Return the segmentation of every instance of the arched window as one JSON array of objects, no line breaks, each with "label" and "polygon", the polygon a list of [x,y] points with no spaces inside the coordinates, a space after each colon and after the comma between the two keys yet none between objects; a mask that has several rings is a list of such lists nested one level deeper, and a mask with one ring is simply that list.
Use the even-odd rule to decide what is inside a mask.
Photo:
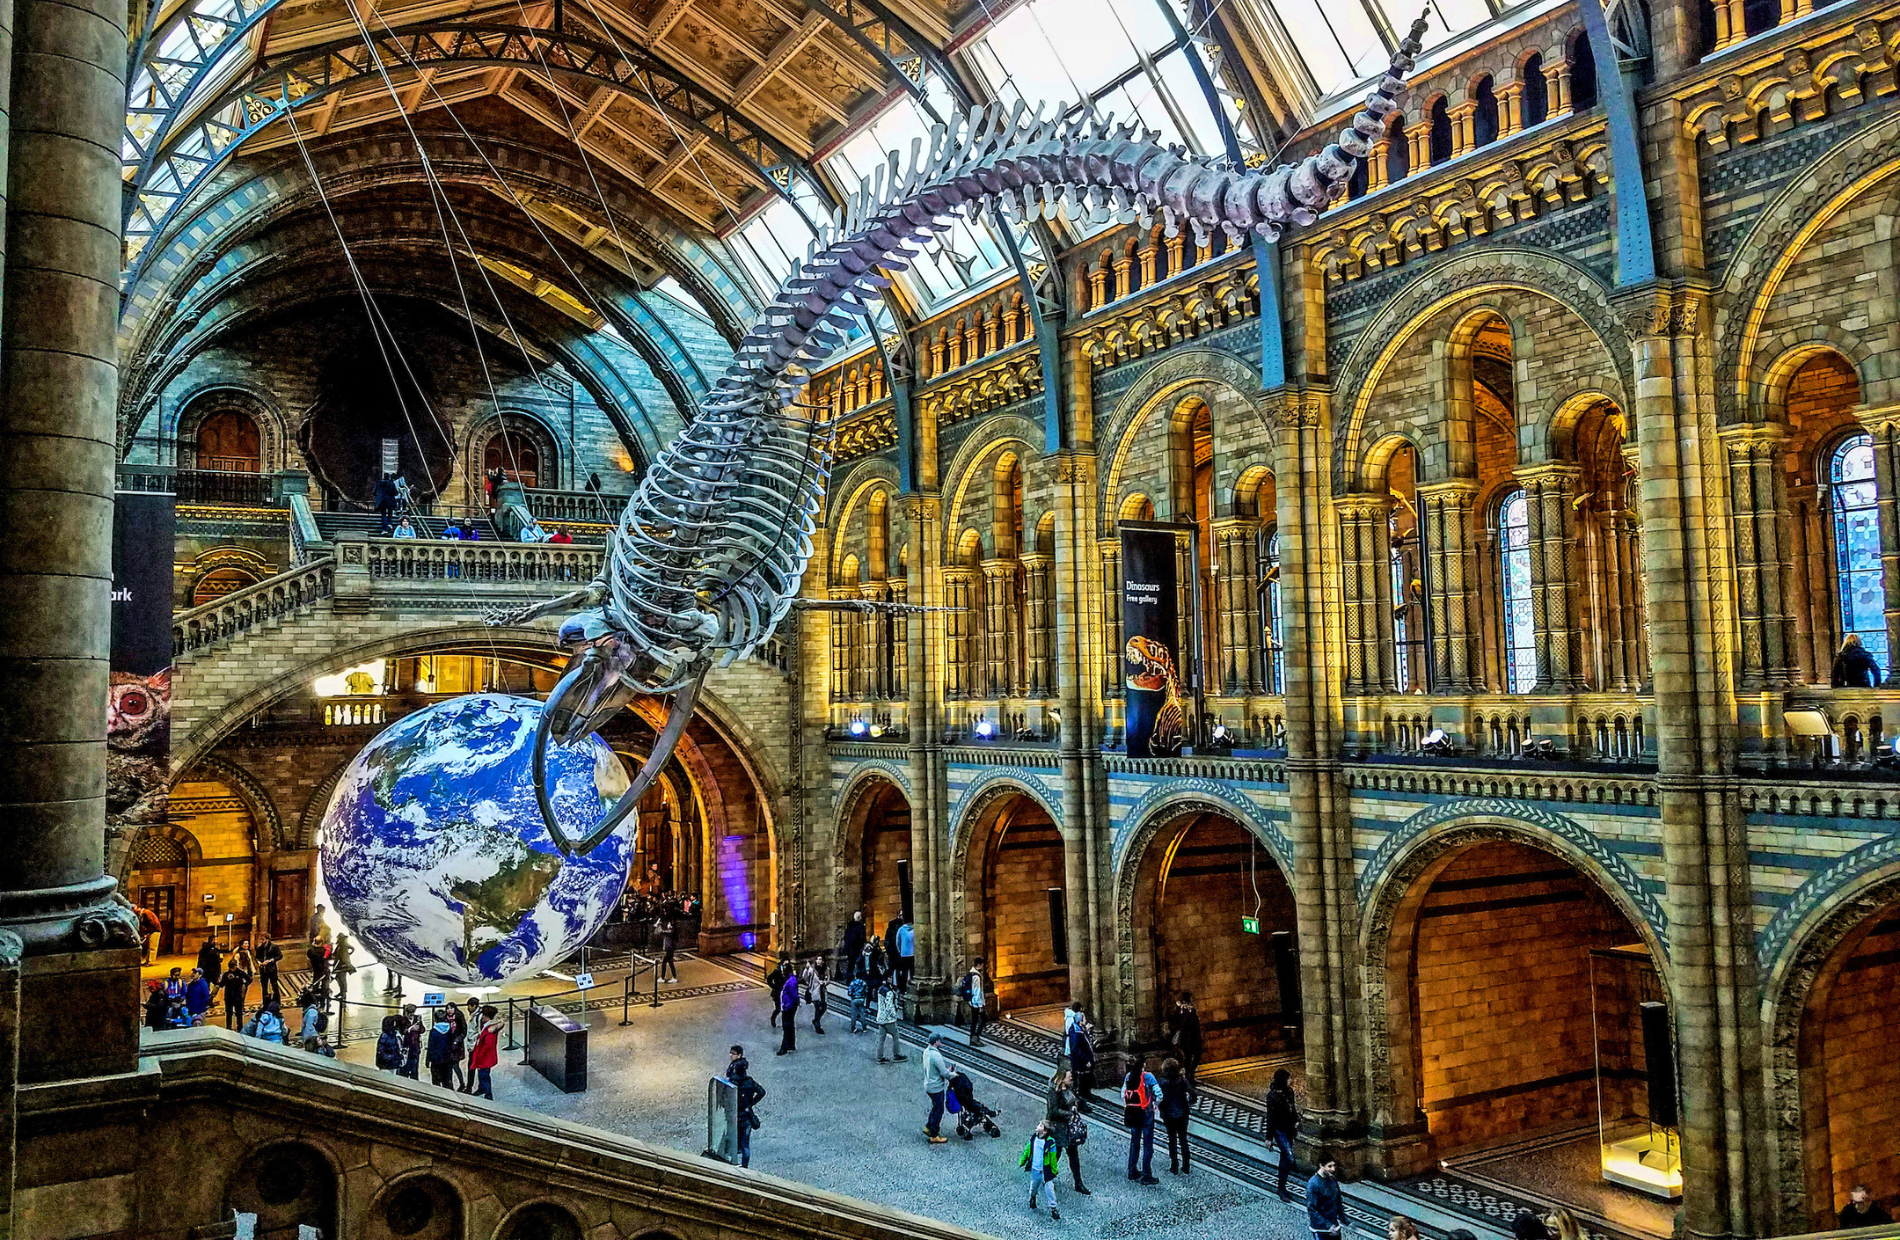
[{"label": "arched window", "polygon": [[1534,54],[1525,60],[1520,71],[1522,87],[1521,102],[1523,127],[1528,127],[1542,123],[1548,119],[1548,86],[1541,54]]},{"label": "arched window", "polygon": [[1440,96],[1434,103],[1429,114],[1428,160],[1431,165],[1436,166],[1451,159],[1453,155],[1453,131],[1445,97]]},{"label": "arched window", "polygon": [[1265,687],[1268,693],[1284,693],[1284,656],[1280,537],[1277,530],[1267,539],[1264,560],[1265,606],[1268,682]]},{"label": "arched window", "polygon": [[1885,590],[1878,519],[1873,440],[1867,433],[1846,437],[1832,453],[1829,472],[1834,520],[1834,551],[1841,634],[1858,634],[1861,644],[1883,669],[1888,666],[1889,652],[1885,613]]},{"label": "arched window", "polygon": [[1502,590],[1502,614],[1508,690],[1513,693],[1528,693],[1535,687],[1537,675],[1527,496],[1522,490],[1516,490],[1500,504],[1497,522]]},{"label": "arched window", "polygon": [[1475,94],[1476,109],[1473,118],[1473,131],[1474,145],[1481,147],[1493,142],[1498,138],[1500,128],[1499,109],[1493,79],[1487,75],[1479,84]]},{"label": "arched window", "polygon": [[1410,173],[1410,147],[1402,116],[1396,114],[1388,130],[1386,157],[1386,179],[1388,183],[1395,183],[1404,179]]},{"label": "arched window", "polygon": [[1597,66],[1592,45],[1586,33],[1579,30],[1574,36],[1569,47],[1571,104],[1573,112],[1580,113],[1597,105],[1599,95]]},{"label": "arched window", "polygon": [[259,429],[256,422],[244,413],[228,410],[216,414],[205,420],[199,428],[196,441],[198,470],[254,473],[259,471],[261,460]]}]

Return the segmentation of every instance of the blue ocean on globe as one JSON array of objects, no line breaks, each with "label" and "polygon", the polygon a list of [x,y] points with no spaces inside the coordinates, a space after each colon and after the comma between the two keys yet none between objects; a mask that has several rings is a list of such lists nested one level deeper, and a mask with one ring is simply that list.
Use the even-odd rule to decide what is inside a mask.
[{"label": "blue ocean on globe", "polygon": [[[341,922],[381,963],[410,978],[464,988],[496,986],[540,972],[571,954],[597,931],[623,892],[631,864],[636,814],[586,856],[564,857],[543,825],[531,780],[531,754],[542,703],[515,695],[481,694],[448,699],[406,716],[373,739],[343,772],[322,821],[319,848],[325,884]],[[548,747],[548,785],[557,818],[571,839],[582,836],[601,820],[630,782],[621,761],[597,735],[581,745]]]}]

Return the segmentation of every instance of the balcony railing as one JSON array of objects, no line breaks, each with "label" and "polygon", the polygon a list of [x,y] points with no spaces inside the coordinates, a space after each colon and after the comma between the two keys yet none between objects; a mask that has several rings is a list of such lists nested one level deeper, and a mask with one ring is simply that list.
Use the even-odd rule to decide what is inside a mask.
[{"label": "balcony railing", "polygon": [[627,502],[627,496],[601,494],[586,490],[574,491],[530,488],[525,490],[528,510],[539,520],[565,522],[617,523]]},{"label": "balcony railing", "polygon": [[[600,546],[431,541],[366,538],[362,562],[374,581],[521,583],[577,583],[590,581],[599,570],[604,552]],[[348,544],[357,540],[346,537],[337,540],[345,565],[353,563]]]},{"label": "balcony railing", "polygon": [[117,485],[120,490],[143,492],[172,492],[180,505],[228,505],[252,507],[283,507],[283,501],[277,475],[260,472],[183,469],[168,466],[123,464],[118,467]]},{"label": "balcony railing", "polygon": [[213,602],[175,614],[173,628],[175,657],[208,647],[276,619],[303,610],[333,595],[336,564],[334,558],[325,556],[307,565],[252,584]]}]

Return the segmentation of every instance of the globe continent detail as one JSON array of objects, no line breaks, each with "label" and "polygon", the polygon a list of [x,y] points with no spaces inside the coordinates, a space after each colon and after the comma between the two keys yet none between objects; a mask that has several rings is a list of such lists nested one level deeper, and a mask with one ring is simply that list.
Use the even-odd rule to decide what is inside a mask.
[{"label": "globe continent detail", "polygon": [[[575,951],[599,929],[625,887],[633,852],[634,815],[588,855],[565,857],[543,824],[531,780],[531,754],[542,704],[529,698],[484,693],[450,699],[410,714],[374,738],[342,773],[322,821],[319,846],[325,884],[340,921],[380,962],[411,978],[456,987],[492,987],[542,971]],[[556,816],[571,838],[582,836],[601,820],[630,782],[618,757],[595,735],[578,746],[548,748],[548,785]]]}]

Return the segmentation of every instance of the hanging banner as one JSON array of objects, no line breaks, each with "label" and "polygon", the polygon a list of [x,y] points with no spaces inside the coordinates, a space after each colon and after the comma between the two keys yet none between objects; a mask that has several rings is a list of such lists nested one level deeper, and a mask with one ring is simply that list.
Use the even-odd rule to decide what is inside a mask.
[{"label": "hanging banner", "polygon": [[175,498],[171,493],[118,492],[114,520],[110,677],[107,723],[107,822],[115,826],[162,822],[166,815],[169,787],[172,639],[171,633]]},{"label": "hanging banner", "polygon": [[1126,737],[1127,755],[1136,758],[1176,755],[1182,749],[1186,731],[1186,701],[1179,673],[1181,649],[1177,586],[1177,534],[1164,530],[1125,529],[1121,530],[1122,614]]}]

